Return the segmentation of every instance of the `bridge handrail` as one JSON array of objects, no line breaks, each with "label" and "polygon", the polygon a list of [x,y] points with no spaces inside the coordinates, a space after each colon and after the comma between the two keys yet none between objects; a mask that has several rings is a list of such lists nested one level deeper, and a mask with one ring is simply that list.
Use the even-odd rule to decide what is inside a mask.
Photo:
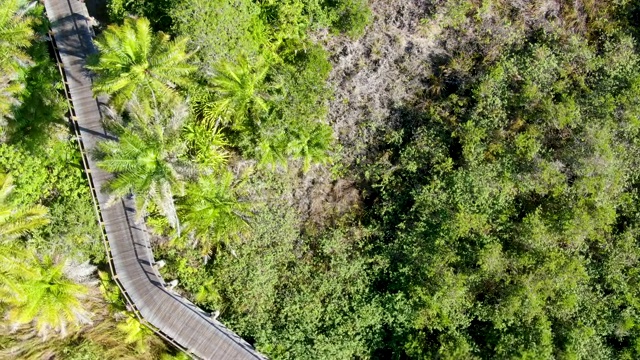
[{"label": "bridge handrail", "polygon": [[[119,280],[115,271],[115,266],[108,241],[106,231],[97,198],[97,193],[92,178],[87,156],[80,132],[79,126],[71,97],[66,76],[63,69],[63,65],[51,27],[49,27],[49,38],[53,47],[57,65],[63,84],[63,90],[69,114],[70,121],[82,160],[82,164],[90,190],[93,207],[95,212],[101,236],[105,249],[110,272],[113,279],[124,298],[127,306],[135,316],[139,322],[192,358],[196,356],[179,344],[166,334],[154,326],[144,319]],[[152,266],[156,274],[164,287],[164,282],[157,272],[154,266]],[[150,245],[148,240],[148,236],[145,236],[147,250]]]}]

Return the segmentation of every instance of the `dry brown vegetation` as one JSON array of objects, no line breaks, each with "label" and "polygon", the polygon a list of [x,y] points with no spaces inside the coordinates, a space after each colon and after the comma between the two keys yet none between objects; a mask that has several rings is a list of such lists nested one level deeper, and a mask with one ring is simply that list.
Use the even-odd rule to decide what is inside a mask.
[{"label": "dry brown vegetation", "polygon": [[[325,45],[331,56],[333,68],[329,79],[334,95],[329,104],[328,121],[332,126],[340,148],[338,152],[342,166],[351,167],[370,150],[366,145],[373,143],[379,127],[384,127],[394,108],[414,98],[430,74],[430,57],[442,51],[432,37],[424,37],[420,23],[432,7],[420,0],[404,1],[382,1],[372,1],[371,7],[374,13],[373,20],[362,37],[356,40],[347,36],[334,37],[323,31],[313,34],[316,41]],[[289,183],[292,190],[287,196],[287,202],[296,207],[304,223],[315,226],[330,225],[335,220],[350,212],[361,208],[361,198],[352,174],[346,175],[338,171],[332,173],[327,166],[319,166],[304,174],[295,169],[290,169]],[[424,74],[420,78],[414,74]]]},{"label": "dry brown vegetation", "polygon": [[372,148],[379,129],[392,126],[394,109],[418,100],[423,103],[426,98],[440,95],[446,86],[456,85],[472,75],[474,67],[479,63],[486,65],[493,63],[507,47],[524,43],[534,30],[556,32],[566,28],[566,36],[577,34],[587,35],[587,21],[591,22],[591,32],[607,29],[607,18],[602,16],[606,4],[593,0],[563,0],[475,1],[373,0],[370,4],[374,17],[364,36],[356,40],[346,37],[329,37],[325,34],[316,34],[318,41],[326,44],[334,67],[330,79],[335,93],[330,105],[329,120],[341,145],[347,150],[342,153],[347,164],[353,165]]},{"label": "dry brown vegetation", "polygon": [[362,166],[378,160],[383,155],[375,150],[389,129],[402,128],[405,106],[420,108],[430,105],[432,99],[451,92],[477,74],[480,69],[491,65],[508,49],[514,49],[524,44],[539,31],[558,34],[568,37],[575,35],[585,36],[607,30],[606,5],[594,0],[548,0],[518,1],[496,0],[487,1],[447,0],[426,1],[422,0],[372,0],[370,4],[374,18],[362,37],[355,39],[345,36],[332,36],[327,32],[317,32],[312,36],[328,50],[333,67],[329,80],[334,95],[329,104],[328,121],[333,128],[339,147],[340,166],[349,171],[330,172],[327,166],[318,166],[305,174],[295,169],[290,169],[289,181],[292,190],[287,196],[287,202],[298,209],[302,221],[317,226],[330,225],[333,220],[361,206],[361,193],[356,187],[356,176],[362,175]]},{"label": "dry brown vegetation", "polygon": [[69,344],[80,344],[84,342],[90,342],[109,350],[107,353],[118,358],[128,359],[147,358],[142,354],[135,354],[133,347],[128,345],[123,341],[125,334],[121,334],[116,328],[117,321],[110,309],[110,307],[97,287],[90,287],[90,294],[85,300],[86,306],[90,309],[92,316],[91,323],[83,325],[69,337],[59,337],[55,336],[45,341],[39,336],[31,324],[15,326],[5,323],[0,324],[0,337],[3,341],[0,347],[0,359],[58,359],[62,358],[61,352]]},{"label": "dry brown vegetation", "polygon": [[350,164],[367,149],[361,147],[371,141],[377,127],[384,126],[390,115],[393,108],[413,98],[430,74],[430,57],[443,51],[431,37],[425,37],[421,30],[420,20],[427,16],[432,8],[429,3],[421,0],[401,1],[390,1],[381,0],[370,3],[374,15],[373,20],[363,37],[357,40],[345,37],[327,40],[327,48],[332,55],[333,69],[330,80],[335,92],[334,98],[330,105],[329,120],[341,145],[345,148],[344,155],[346,162]]}]

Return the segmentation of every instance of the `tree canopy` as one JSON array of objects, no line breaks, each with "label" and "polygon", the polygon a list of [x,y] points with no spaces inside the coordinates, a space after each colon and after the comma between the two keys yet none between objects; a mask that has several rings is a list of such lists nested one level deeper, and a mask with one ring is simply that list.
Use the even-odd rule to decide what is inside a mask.
[{"label": "tree canopy", "polygon": [[129,102],[135,100],[139,102],[150,103],[156,106],[167,101],[174,101],[178,95],[176,86],[189,86],[191,81],[189,75],[195,69],[186,61],[190,55],[186,50],[187,38],[181,38],[170,40],[170,36],[160,32],[153,34],[149,21],[145,18],[127,18],[121,26],[113,25],[106,29],[99,39],[95,43],[99,52],[87,67],[98,75],[94,85],[94,91],[95,95],[106,94],[112,98],[111,103],[118,111],[122,111]]},{"label": "tree canopy", "polygon": [[[112,176],[107,189],[115,201],[134,196],[139,222],[144,222],[153,242],[154,256],[167,264],[159,270],[166,280],[179,280],[175,290],[205,309],[271,359],[632,359],[640,358],[640,277],[640,176],[640,5],[639,1],[379,0],[111,0],[105,9],[89,9],[98,19],[96,49],[88,67],[94,76],[94,95],[108,98],[101,108],[110,138],[100,142],[92,155]],[[90,261],[103,269],[108,267],[75,139],[64,124],[60,79],[47,52],[41,7],[18,0],[0,0],[0,117],[6,120],[0,140],[0,308],[5,320],[0,325],[0,356],[87,358],[169,358],[168,349],[129,312],[107,273],[80,272],[95,280],[87,284],[67,270],[65,265]],[[28,340],[27,334],[49,335],[47,345]]]},{"label": "tree canopy", "polygon": [[19,81],[17,81],[21,73],[21,69],[31,61],[26,51],[35,35],[33,27],[36,18],[30,15],[28,2],[21,0],[4,0],[0,12],[0,121],[11,114],[11,106],[16,105],[19,101],[15,95],[23,88],[23,84]]}]

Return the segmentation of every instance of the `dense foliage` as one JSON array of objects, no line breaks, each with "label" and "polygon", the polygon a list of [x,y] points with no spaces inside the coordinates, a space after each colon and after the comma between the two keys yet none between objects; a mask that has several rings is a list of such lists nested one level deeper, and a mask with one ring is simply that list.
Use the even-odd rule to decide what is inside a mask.
[{"label": "dense foliage", "polygon": [[[220,320],[272,359],[634,359],[640,357],[639,244],[640,88],[640,4],[634,0],[601,1],[339,0],[111,0],[95,41],[98,52],[88,67],[96,74],[94,94],[109,96],[105,125],[117,139],[101,142],[95,155],[101,167],[115,174],[108,187],[115,200],[133,194],[139,217],[154,234],[155,256],[165,260],[164,278],[179,280],[178,291],[209,311],[220,310]],[[99,234],[76,147],[66,129],[58,75],[39,37],[42,10],[17,0],[0,0],[0,116],[4,121],[0,151],[0,308],[7,316],[0,344],[0,353],[37,358],[49,349],[59,357],[84,359],[169,356],[161,342],[129,312],[105,272],[98,282],[87,260],[104,267]],[[49,337],[48,346],[32,342],[36,334]]]},{"label": "dense foliage", "polygon": [[[436,3],[422,22],[425,35],[441,39],[445,54],[431,57],[431,71],[409,101],[397,103],[386,124],[370,124],[377,134],[356,144],[356,150],[367,149],[364,156],[341,171],[359,178],[366,208],[332,225],[336,229],[309,227],[289,204],[288,195],[296,191],[290,177],[280,178],[259,167],[237,195],[254,198],[254,215],[237,218],[249,222],[251,230],[213,252],[214,260],[207,262],[210,245],[192,253],[186,240],[174,241],[158,250],[170,261],[165,275],[180,278],[184,288],[202,305],[219,310],[233,328],[256,343],[259,349],[276,358],[531,358],[636,357],[634,288],[636,193],[639,76],[636,44],[624,14],[628,4],[559,5],[543,16],[544,5],[536,4],[527,9],[501,1],[484,2],[480,8],[465,0]],[[309,120],[323,120],[328,99],[325,82],[330,71],[325,50],[310,41],[309,32],[324,26],[340,30],[338,13],[356,11],[358,3],[272,2],[230,1],[210,2],[184,1],[168,11],[174,33],[187,35],[201,76],[196,86],[186,89],[196,121],[187,134],[208,129],[218,137],[217,148],[273,166],[287,163],[287,156],[302,159],[301,169],[307,171],[312,163],[326,163],[327,129],[321,125],[307,126]],[[181,217],[200,216],[189,212],[196,193],[184,197]],[[215,216],[229,199],[214,197],[217,211],[210,214],[211,224],[225,224]],[[363,10],[350,23],[369,17]],[[230,26],[232,18],[243,19],[240,26]],[[202,245],[201,235],[190,243]],[[201,234],[216,235],[190,226]],[[360,33],[356,25],[346,32]]]},{"label": "dense foliage", "polygon": [[[382,277],[389,292],[402,294],[411,301],[413,331],[404,346],[408,354],[418,357],[529,357],[533,358],[636,357],[635,342],[636,293],[632,285],[636,239],[638,145],[638,108],[637,94],[640,76],[632,39],[620,34],[599,45],[599,54],[587,42],[576,39],[531,42],[498,60],[481,75],[453,93],[426,102],[424,111],[403,114],[403,127],[389,131],[385,160],[376,164],[371,174],[378,187],[371,196],[378,201],[372,221],[378,232],[380,251],[399,261],[390,262],[389,274]],[[633,258],[620,259],[621,252]]]},{"label": "dense foliage", "polygon": [[[0,116],[3,120],[0,145],[0,310],[3,316],[0,322],[0,358],[41,359],[45,358],[86,359],[121,358],[157,358],[168,350],[157,338],[146,334],[145,338],[128,341],[128,329],[120,328],[115,316],[126,311],[117,292],[101,295],[94,264],[104,266],[105,253],[76,141],[70,132],[65,117],[66,104],[63,96],[60,73],[50,57],[45,40],[46,20],[40,5],[17,0],[1,0],[0,5]],[[141,349],[139,343],[152,345]]]},{"label": "dense foliage", "polygon": [[[455,46],[460,54],[447,60],[430,79],[429,87],[412,103],[400,108],[394,124],[384,131],[377,158],[365,173],[372,208],[367,217],[374,232],[374,253],[386,257],[389,266],[377,278],[387,297],[396,298],[392,308],[406,309],[397,315],[403,325],[389,332],[387,348],[378,352],[382,356],[405,354],[417,358],[636,358],[638,341],[635,329],[638,313],[636,302],[637,211],[638,123],[640,116],[638,98],[640,76],[636,41],[621,29],[586,20],[585,28],[545,30],[535,25],[523,31],[526,41],[498,42],[494,34],[485,34],[487,23],[466,21],[465,26],[477,28],[478,38]],[[503,52],[478,59],[467,49],[494,41]],[[596,11],[613,16],[616,8],[594,5],[586,10],[588,19],[598,19]],[[475,10],[460,1],[457,16],[472,14]]]}]

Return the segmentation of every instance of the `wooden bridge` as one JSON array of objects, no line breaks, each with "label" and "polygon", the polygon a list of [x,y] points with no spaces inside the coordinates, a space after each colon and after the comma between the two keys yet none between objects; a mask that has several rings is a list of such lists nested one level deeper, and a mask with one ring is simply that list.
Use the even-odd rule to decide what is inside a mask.
[{"label": "wooden bridge", "polygon": [[89,155],[98,142],[113,137],[105,132],[102,123],[99,100],[93,97],[91,77],[85,68],[86,57],[96,51],[92,42],[92,28],[84,0],[44,0],[47,15],[51,24],[51,33],[57,58],[64,81],[70,114],[78,137],[84,164],[95,204],[96,211],[102,230],[110,267],[115,279],[131,309],[143,324],[147,325],[159,335],[194,358],[224,360],[228,359],[261,360],[266,358],[254,350],[252,346],[186,299],[169,290],[154,265],[154,260],[145,226],[135,222],[133,203],[129,198],[107,208],[109,196],[103,190],[104,184],[112,176],[97,167],[95,162]]}]

